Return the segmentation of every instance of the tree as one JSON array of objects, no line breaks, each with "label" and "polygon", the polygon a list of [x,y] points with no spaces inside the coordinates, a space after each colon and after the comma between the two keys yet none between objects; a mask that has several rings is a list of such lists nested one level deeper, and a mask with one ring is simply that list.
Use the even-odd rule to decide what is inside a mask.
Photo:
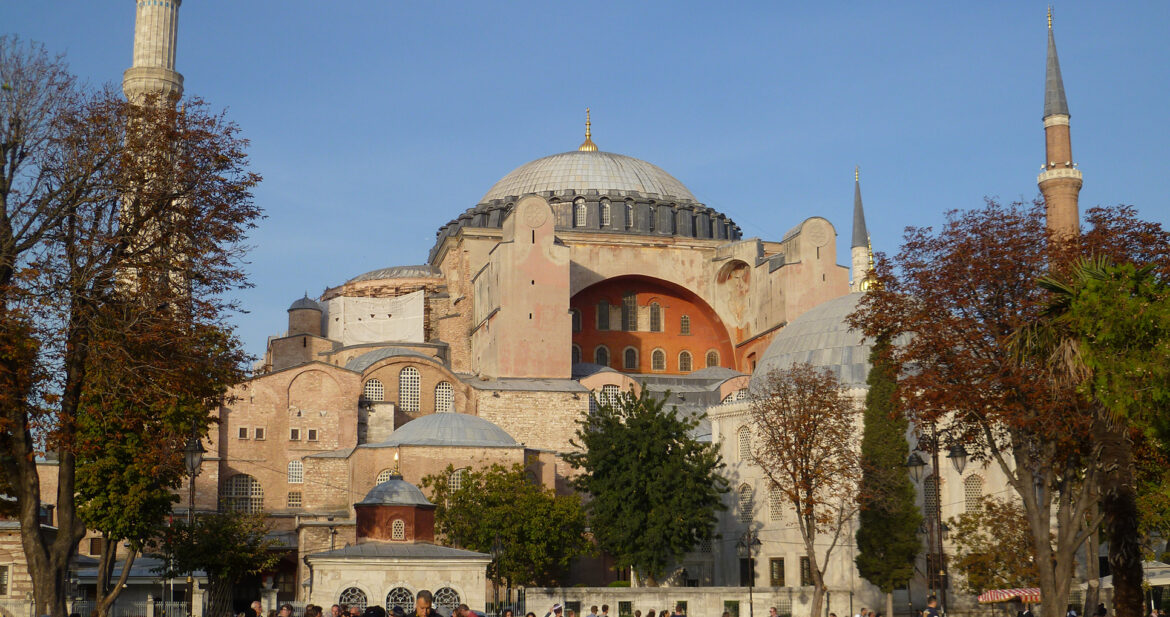
[{"label": "tree", "polygon": [[[259,215],[249,192],[260,178],[247,170],[246,144],[236,127],[195,99],[185,102],[154,96],[131,104],[110,89],[80,89],[59,58],[50,58],[43,48],[0,37],[0,319],[7,372],[0,381],[0,465],[17,501],[23,547],[32,577],[37,613],[65,617],[65,575],[87,522],[79,509],[91,496],[78,498],[82,466],[94,464],[95,478],[110,478],[109,490],[132,487],[100,453],[126,430],[146,436],[157,424],[129,421],[118,427],[102,427],[119,412],[146,419],[168,400],[183,401],[184,411],[203,403],[194,428],[205,435],[211,399],[223,394],[218,380],[238,368],[242,354],[224,319],[235,306],[222,296],[247,283],[241,266],[244,236]],[[57,454],[56,535],[50,536],[39,525],[42,499],[37,458],[48,451]],[[135,381],[140,385],[161,384],[178,388],[153,402],[116,409],[118,392],[103,389]],[[168,327],[176,338],[219,342],[209,348],[186,342],[156,353],[142,344]],[[174,456],[157,459],[161,479],[169,476],[162,467],[176,463]],[[114,379],[108,374],[120,367],[137,375]],[[190,352],[212,353],[211,365]],[[199,372],[210,365],[218,368],[209,376]],[[92,370],[97,366],[109,367],[106,376]],[[124,444],[155,445],[126,438]],[[157,434],[157,440],[166,443],[171,435]]]},{"label": "tree", "polygon": [[274,550],[278,541],[265,537],[269,530],[262,514],[232,512],[199,516],[191,527],[184,521],[178,521],[166,528],[152,546],[171,558],[158,574],[169,577],[186,576],[189,572],[202,571],[206,573],[209,585],[206,615],[226,615],[232,612],[232,587],[245,577],[271,569],[280,558]]},{"label": "tree", "polygon": [[[808,561],[814,590],[810,608],[810,617],[820,616],[826,590],[824,574],[846,523],[857,511],[857,491],[861,473],[859,455],[855,448],[857,412],[854,404],[832,372],[818,370],[806,363],[789,368],[772,370],[752,389],[750,406],[754,431],[759,437],[752,449],[752,460],[760,466],[772,489],[778,491],[794,511]],[[824,552],[818,555],[818,540]]]},{"label": "tree", "polygon": [[879,588],[886,596],[886,615],[893,615],[893,590],[909,582],[914,574],[914,562],[922,547],[917,531],[924,518],[915,502],[915,490],[908,476],[905,464],[910,449],[906,437],[909,426],[895,399],[896,378],[885,358],[888,339],[880,336],[871,354],[860,462],[862,474],[858,493],[859,525],[856,535],[858,552],[855,559],[860,575]]},{"label": "tree", "polygon": [[965,512],[948,520],[955,548],[954,569],[962,575],[961,586],[966,593],[975,594],[994,589],[1034,587],[1038,578],[1038,571],[1033,555],[1031,532],[1025,512],[1019,504],[1012,501],[984,498],[980,509]]},{"label": "tree", "polygon": [[[487,469],[456,471],[452,465],[440,474],[428,475],[422,482],[436,506],[436,531],[456,546],[486,553],[498,551],[489,569],[489,577],[497,583],[505,581],[513,585],[554,587],[573,558],[588,552],[591,546],[586,536],[586,520],[580,497],[576,495],[557,495],[554,489],[547,489],[530,478],[523,464],[517,464],[509,468],[496,464]],[[463,473],[461,486],[453,491],[449,480],[454,473]]]},{"label": "tree", "polygon": [[665,409],[666,394],[657,399],[644,388],[640,393],[626,392],[614,400],[598,400],[596,408],[579,420],[575,438],[570,442],[578,450],[565,456],[571,466],[584,472],[572,481],[575,488],[590,495],[586,507],[594,537],[600,548],[613,556],[619,567],[633,566],[652,587],[668,566],[712,536],[718,510],[725,509],[721,496],[728,491],[728,482],[720,473],[724,466],[715,444],[702,443],[690,435],[702,417],[690,418],[679,416],[677,408]]}]

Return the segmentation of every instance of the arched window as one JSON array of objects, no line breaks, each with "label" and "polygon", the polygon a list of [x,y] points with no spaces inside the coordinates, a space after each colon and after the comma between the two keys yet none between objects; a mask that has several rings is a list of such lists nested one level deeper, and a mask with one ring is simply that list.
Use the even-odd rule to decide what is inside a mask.
[{"label": "arched window", "polygon": [[600,202],[600,227],[610,227],[612,222],[611,217],[611,209],[609,200],[603,197]]},{"label": "arched window", "polygon": [[384,387],[381,381],[377,379],[370,379],[365,382],[363,389],[363,397],[365,401],[372,402],[380,402],[384,401]]},{"label": "arched window", "polygon": [[628,370],[634,370],[638,369],[638,351],[632,347],[627,347],[624,351],[623,356],[624,354],[624,368]]},{"label": "arched window", "polygon": [[435,411],[438,413],[449,413],[453,411],[453,387],[451,383],[444,381],[436,385],[435,390]]},{"label": "arched window", "polygon": [[376,484],[381,484],[385,482],[389,481],[394,474],[394,470],[389,468],[383,470],[377,475],[376,480]]},{"label": "arched window", "polygon": [[570,309],[571,322],[572,332],[582,332],[582,323],[581,314],[579,310],[575,309]]},{"label": "arched window", "polygon": [[260,513],[263,509],[263,489],[260,483],[252,476],[245,474],[238,474],[228,478],[225,483],[224,500],[225,509],[233,511],[249,513]]},{"label": "arched window", "polygon": [[622,329],[626,331],[637,331],[637,305],[636,294],[633,292],[627,292],[623,294],[621,311],[622,319]]},{"label": "arched window", "polygon": [[662,310],[661,305],[656,302],[650,303],[650,332],[662,332]]},{"label": "arched window", "polygon": [[338,604],[351,607],[357,607],[364,612],[368,602],[365,592],[356,587],[349,587],[342,591],[339,597]]},{"label": "arched window", "polygon": [[738,518],[741,523],[751,523],[753,518],[753,508],[754,490],[746,483],[741,485],[738,491],[738,503],[739,509]]},{"label": "arched window", "polygon": [[772,521],[778,521],[783,519],[784,513],[784,504],[782,492],[776,487],[772,486],[769,491],[769,503],[770,517]]},{"label": "arched window", "polygon": [[303,469],[303,464],[300,460],[289,461],[287,468],[287,483],[303,483],[304,474]]},{"label": "arched window", "polygon": [[737,432],[737,440],[739,460],[746,462],[752,461],[751,440],[751,434],[750,427],[744,425]]},{"label": "arched window", "polygon": [[587,215],[587,209],[583,198],[579,198],[574,201],[573,218],[573,227],[583,227],[586,225]]},{"label": "arched window", "polygon": [[597,329],[599,330],[606,331],[610,329],[610,304],[605,299],[598,302],[597,313]]},{"label": "arched window", "polygon": [[581,363],[581,349],[577,344],[573,344],[571,348],[571,363],[575,365]]},{"label": "arched window", "polygon": [[464,480],[467,472],[467,468],[462,468],[452,471],[448,478],[448,489],[450,493],[454,493],[461,489],[462,489]]},{"label": "arched window", "polygon": [[420,385],[421,381],[419,372],[416,368],[408,366],[402,369],[399,374],[399,404],[404,411],[411,411],[415,412],[419,411],[420,405]]},{"label": "arched window", "polygon": [[444,617],[449,617],[462,601],[459,595],[454,589],[448,587],[443,587],[434,592],[434,604],[437,611],[441,613]]},{"label": "arched window", "polygon": [[613,406],[619,405],[620,400],[620,389],[617,385],[611,384],[607,384],[602,387],[601,394],[601,402]]},{"label": "arched window", "polygon": [[396,587],[387,594],[385,607],[389,613],[395,607],[399,607],[407,614],[414,610],[415,604],[415,599],[414,595],[409,589],[402,587]]},{"label": "arched window", "polygon": [[651,232],[655,231],[656,227],[656,209],[654,206],[650,206],[648,212],[648,230]]},{"label": "arched window", "polygon": [[666,370],[666,355],[664,351],[660,349],[657,349],[652,352],[652,370],[657,371],[662,371]]},{"label": "arched window", "polygon": [[964,480],[965,508],[966,512],[974,512],[979,511],[982,507],[984,481],[982,477],[978,475],[971,475]]},{"label": "arched window", "polygon": [[680,335],[691,335],[691,321],[689,315],[682,315],[680,318]]},{"label": "arched window", "polygon": [[706,367],[715,367],[719,366],[719,355],[717,351],[713,350],[709,350],[706,355],[705,362],[706,360]]},{"label": "arched window", "polygon": [[679,355],[679,371],[684,373],[692,371],[692,357],[690,351],[682,351]]},{"label": "arched window", "polygon": [[939,491],[938,476],[933,474],[925,479],[923,486],[923,492],[924,510],[927,512],[935,512],[939,501]]},{"label": "arched window", "polygon": [[607,367],[609,366],[609,349],[603,345],[596,347],[594,354],[594,362],[599,365]]},{"label": "arched window", "polygon": [[634,225],[634,207],[631,202],[627,201],[625,207],[625,211],[626,215],[625,224],[626,229],[631,229]]},{"label": "arched window", "polygon": [[392,540],[401,541],[405,540],[405,522],[401,519],[395,519],[392,523],[391,538]]}]

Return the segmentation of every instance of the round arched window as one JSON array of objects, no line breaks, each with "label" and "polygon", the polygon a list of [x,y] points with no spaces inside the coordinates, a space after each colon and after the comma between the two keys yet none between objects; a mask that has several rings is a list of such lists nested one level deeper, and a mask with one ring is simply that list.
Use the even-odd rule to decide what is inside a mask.
[{"label": "round arched window", "polygon": [[457,608],[461,602],[460,594],[450,587],[443,587],[434,592],[434,604],[436,609],[445,617],[450,617],[455,608]]},{"label": "round arched window", "polygon": [[367,596],[365,592],[359,588],[355,587],[349,587],[342,591],[337,602],[342,605],[353,607],[355,606],[364,611],[367,606],[368,602]]},{"label": "round arched window", "polygon": [[401,519],[395,519],[392,523],[392,527],[391,536],[392,540],[401,541],[405,540],[405,522]]},{"label": "round arched window", "polygon": [[415,596],[409,589],[402,587],[396,587],[387,594],[385,608],[389,611],[396,607],[401,608],[405,613],[410,614],[414,609]]}]

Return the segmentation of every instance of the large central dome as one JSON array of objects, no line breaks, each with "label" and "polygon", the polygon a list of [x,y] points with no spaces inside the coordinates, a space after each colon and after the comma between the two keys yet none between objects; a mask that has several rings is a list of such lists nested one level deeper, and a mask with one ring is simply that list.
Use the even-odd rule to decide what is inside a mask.
[{"label": "large central dome", "polygon": [[583,194],[589,190],[595,190],[602,194],[609,192],[673,198],[679,200],[697,201],[690,191],[678,180],[662,169],[646,161],[618,154],[598,151],[570,151],[541,158],[520,166],[502,178],[486,193],[481,202],[549,191],[557,193],[568,190]]}]

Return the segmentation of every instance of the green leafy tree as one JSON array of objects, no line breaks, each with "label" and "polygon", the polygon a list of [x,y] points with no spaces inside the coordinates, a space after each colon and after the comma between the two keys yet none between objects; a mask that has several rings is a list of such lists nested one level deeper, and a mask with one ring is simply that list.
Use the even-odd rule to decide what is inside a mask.
[{"label": "green leafy tree", "polygon": [[910,447],[906,439],[909,423],[898,407],[895,395],[896,376],[885,358],[890,343],[886,337],[879,337],[871,353],[870,362],[872,367],[867,379],[868,386],[861,449],[862,476],[859,491],[859,525],[856,535],[858,552],[855,559],[860,575],[879,588],[885,594],[886,614],[893,615],[893,590],[908,582],[914,576],[914,562],[922,547],[917,532],[923,518],[915,502],[915,492],[905,466]]},{"label": "green leafy tree", "polygon": [[578,429],[572,443],[577,450],[566,456],[567,462],[584,473],[575,478],[572,485],[592,497],[586,504],[594,536],[601,549],[614,556],[618,567],[635,567],[649,586],[655,586],[668,565],[713,536],[717,511],[725,509],[721,496],[728,491],[728,481],[720,474],[724,466],[715,444],[702,443],[690,435],[701,419],[681,417],[676,408],[665,409],[666,396],[656,398],[643,388],[640,394],[622,393],[616,401],[602,400],[578,422]]},{"label": "green leafy tree", "polygon": [[[456,546],[486,553],[495,553],[488,575],[498,583],[506,581],[513,585],[555,586],[573,558],[588,552],[591,546],[586,536],[586,519],[579,495],[560,495],[536,482],[529,476],[523,463],[508,468],[498,464],[485,469],[456,471],[451,465],[444,472],[425,477],[422,482],[436,506],[436,531]],[[454,473],[463,473],[461,487],[452,491],[449,480]]]},{"label": "green leafy tree", "polygon": [[1028,521],[1022,505],[1010,501],[985,498],[980,509],[969,511],[948,520],[955,548],[953,567],[962,577],[959,583],[964,592],[975,594],[991,589],[1034,587],[1039,576]]},{"label": "green leafy tree", "polygon": [[206,615],[227,615],[232,613],[231,603],[233,586],[247,576],[261,573],[274,567],[280,556],[274,551],[278,541],[265,537],[269,530],[263,515],[231,512],[197,517],[191,527],[184,521],[178,521],[163,530],[162,534],[152,543],[152,547],[169,556],[168,566],[159,574],[170,577],[186,576],[189,572],[202,571],[207,575],[209,586]]}]

